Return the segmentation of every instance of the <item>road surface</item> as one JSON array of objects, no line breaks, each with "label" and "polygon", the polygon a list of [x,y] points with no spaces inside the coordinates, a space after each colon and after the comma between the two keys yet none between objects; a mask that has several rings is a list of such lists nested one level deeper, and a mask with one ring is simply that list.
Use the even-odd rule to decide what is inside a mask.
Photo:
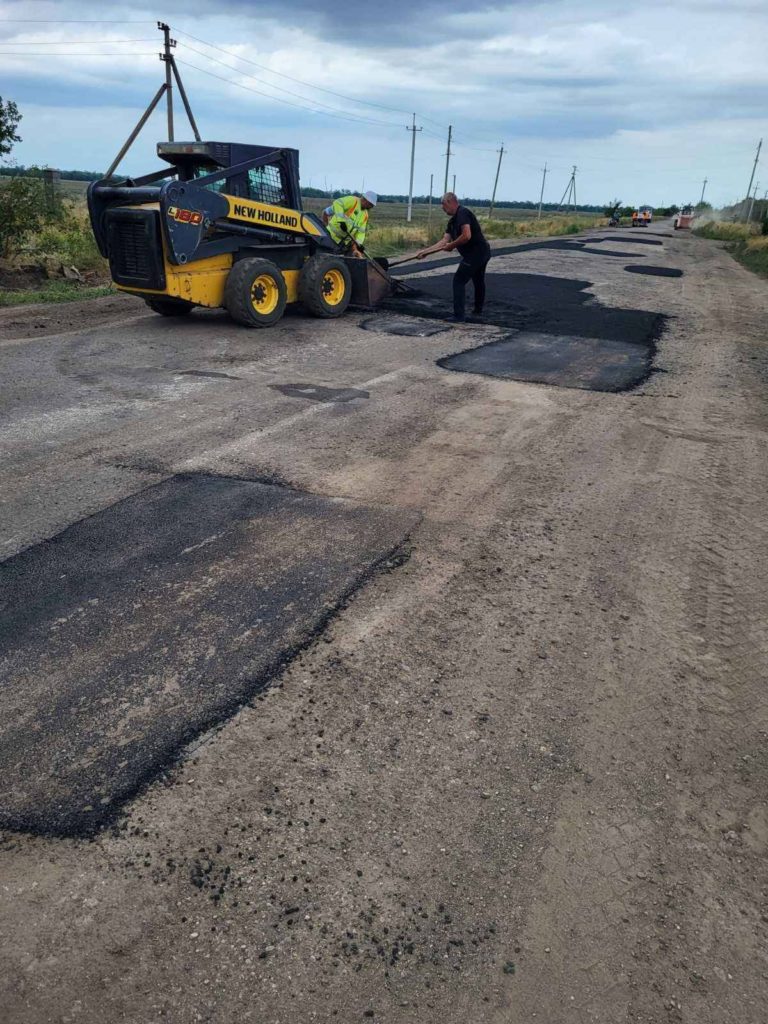
[{"label": "road surface", "polygon": [[500,244],[490,268],[486,323],[447,325],[450,266],[437,259],[405,278],[417,291],[376,314],[356,312],[330,323],[292,314],[269,331],[247,331],[212,311],[181,321],[158,318],[129,296],[0,312],[0,701],[0,1016],[14,1024],[131,1022],[470,1022],[759,1024],[768,998],[766,607],[766,284],[738,265],[717,244],[654,225],[648,232],[612,231],[540,245]]}]

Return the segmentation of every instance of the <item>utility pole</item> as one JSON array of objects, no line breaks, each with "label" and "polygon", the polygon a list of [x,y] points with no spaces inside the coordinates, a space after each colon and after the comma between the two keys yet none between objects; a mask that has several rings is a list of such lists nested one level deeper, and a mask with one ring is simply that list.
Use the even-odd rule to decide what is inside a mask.
[{"label": "utility pole", "polygon": [[752,191],[752,187],[762,145],[762,139],[760,139],[758,144],[754,162],[747,192],[747,198],[749,198]]},{"label": "utility pole", "polygon": [[413,181],[414,177],[415,151],[416,133],[422,130],[422,127],[417,128],[415,123],[416,119],[416,115],[414,111],[412,127],[406,126],[406,130],[412,133],[410,170],[409,193],[407,215],[407,222],[410,223],[412,218]]},{"label": "utility pole", "polygon": [[558,210],[561,209],[567,194],[568,198],[567,205],[570,206],[573,202],[574,214],[576,211],[576,193],[575,178],[577,170],[577,166],[573,165],[572,172],[569,182],[558,206]]},{"label": "utility pole", "polygon": [[747,217],[747,224],[751,221],[752,214],[757,192],[759,187],[759,183],[757,183],[752,194]]},{"label": "utility pole", "polygon": [[168,142],[174,141],[172,90],[172,81],[175,80],[196,141],[202,141],[172,51],[177,41],[171,38],[169,26],[162,22],[157,22],[158,29],[163,32],[164,41],[163,50],[159,57],[165,64],[165,80],[161,85],[105,174],[105,178],[111,178],[120,163],[164,95],[166,95],[168,124]]},{"label": "utility pole", "polygon": [[433,184],[434,175],[430,173],[429,199],[428,200],[428,233],[431,227],[432,206]]},{"label": "utility pole", "polygon": [[165,63],[166,93],[166,98],[168,133],[168,141],[174,141],[173,105],[172,88],[172,59],[171,48],[176,45],[176,41],[170,39],[170,28],[168,24],[162,22],[158,22],[158,27],[163,33],[164,38],[163,47],[163,53],[160,58]]},{"label": "utility pole", "polygon": [[541,219],[543,198],[545,184],[547,173],[547,166],[546,161],[543,170],[543,174],[541,188],[537,219]]},{"label": "utility pole", "polygon": [[499,155],[496,172],[492,195],[489,213],[489,220],[492,219],[493,212],[501,164],[504,152],[504,144],[502,140],[500,151],[498,151]]},{"label": "utility pole", "polygon": [[702,191],[701,193],[700,204],[702,204],[704,200],[704,196],[706,187],[708,180],[706,177],[703,182]]},{"label": "utility pole", "polygon": [[451,151],[452,127],[450,124],[448,130],[448,139],[446,155],[444,186],[444,194],[447,192],[450,158],[452,154]]},{"label": "utility pole", "polygon": [[453,177],[452,189],[455,195],[456,185],[456,174],[454,174]]}]

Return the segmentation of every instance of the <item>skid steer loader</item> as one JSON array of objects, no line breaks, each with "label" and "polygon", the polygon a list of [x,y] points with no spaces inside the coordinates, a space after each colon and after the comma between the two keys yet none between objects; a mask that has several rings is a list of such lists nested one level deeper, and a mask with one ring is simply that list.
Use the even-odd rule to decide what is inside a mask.
[{"label": "skid steer loader", "polygon": [[297,150],[218,142],[158,143],[157,153],[171,166],[134,179],[103,179],[88,186],[88,208],[98,248],[109,261],[111,277],[119,289],[143,297],[150,309],[165,316],[187,316],[196,306],[226,308],[235,321],[248,327],[266,327],[278,321],[289,303],[301,303],[314,317],[339,317],[351,303],[370,307],[392,292],[394,285],[383,268],[367,260],[343,256],[318,217],[301,209]]}]

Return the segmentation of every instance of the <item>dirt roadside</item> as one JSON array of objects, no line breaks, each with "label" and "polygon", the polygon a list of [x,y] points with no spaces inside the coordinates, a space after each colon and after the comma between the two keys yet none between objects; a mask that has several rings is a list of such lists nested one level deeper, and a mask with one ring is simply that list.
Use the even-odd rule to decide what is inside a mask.
[{"label": "dirt roadside", "polygon": [[[197,468],[226,473],[267,471],[315,493],[420,512],[405,564],[379,576],[357,594],[316,643],[288,667],[277,687],[192,747],[185,760],[131,805],[119,827],[88,842],[4,835],[0,851],[3,1005],[13,1024],[56,1022],[236,1021],[545,1022],[760,1024],[768,990],[766,675],[765,389],[768,361],[763,318],[767,286],[702,239],[673,239],[667,256],[686,276],[650,284],[595,256],[547,251],[525,254],[530,272],[589,277],[602,304],[660,310],[672,318],[659,348],[657,372],[635,392],[613,395],[499,381],[414,364],[355,411],[345,405],[242,444],[198,451]],[[284,377],[307,375],[300,351]]]}]

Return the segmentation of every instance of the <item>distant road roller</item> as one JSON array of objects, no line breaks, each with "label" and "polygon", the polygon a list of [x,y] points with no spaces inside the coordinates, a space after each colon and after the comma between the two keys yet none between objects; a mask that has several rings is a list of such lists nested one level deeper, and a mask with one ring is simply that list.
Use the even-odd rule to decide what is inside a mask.
[{"label": "distant road roller", "polygon": [[302,210],[299,182],[299,153],[293,149],[212,142],[158,143],[157,155],[171,165],[137,178],[103,179],[90,184],[88,191],[89,216],[99,249],[108,260],[113,281],[120,290],[140,296],[159,315],[176,317],[188,315],[195,307],[225,308],[236,322],[249,327],[267,327],[279,321],[288,305],[299,303],[312,315],[326,319],[341,316],[350,304],[372,306],[391,293],[394,284],[383,269],[372,261],[343,255],[318,217]]}]

